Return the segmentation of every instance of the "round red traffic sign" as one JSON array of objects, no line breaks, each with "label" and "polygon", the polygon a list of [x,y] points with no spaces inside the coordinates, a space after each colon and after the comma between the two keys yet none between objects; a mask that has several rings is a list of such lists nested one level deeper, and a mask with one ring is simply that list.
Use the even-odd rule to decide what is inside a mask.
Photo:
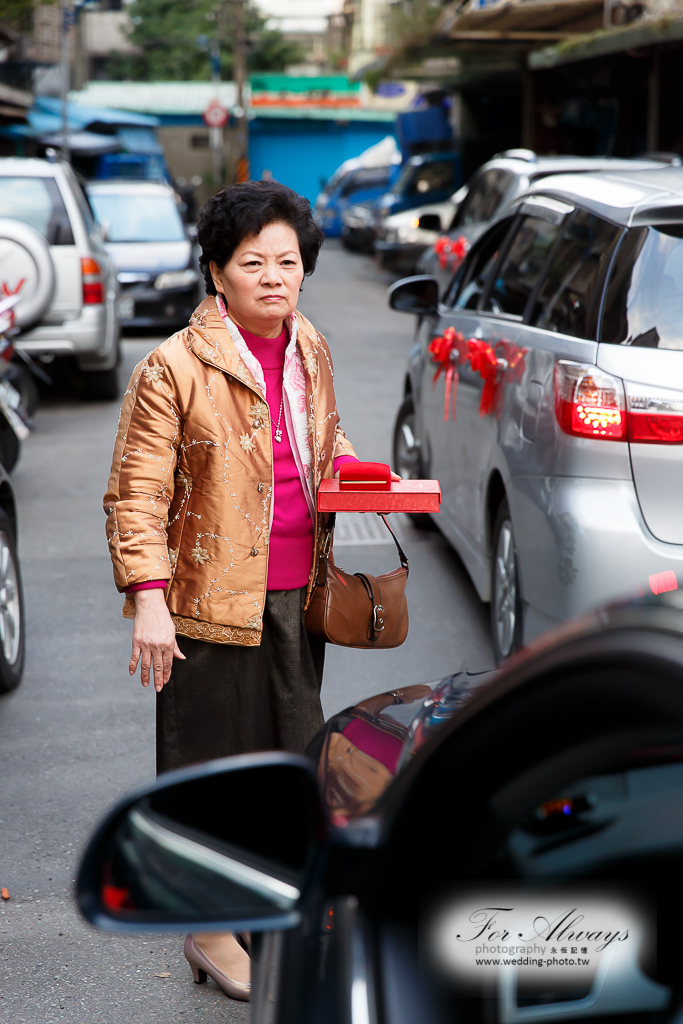
[{"label": "round red traffic sign", "polygon": [[230,112],[217,101],[212,101],[205,109],[202,116],[204,121],[207,126],[215,128],[220,128],[224,127],[228,120]]}]

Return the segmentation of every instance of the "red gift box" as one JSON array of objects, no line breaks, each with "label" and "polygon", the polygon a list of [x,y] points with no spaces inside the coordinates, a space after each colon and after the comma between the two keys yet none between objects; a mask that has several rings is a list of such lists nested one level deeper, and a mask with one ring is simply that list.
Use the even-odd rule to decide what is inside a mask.
[{"label": "red gift box", "polygon": [[341,489],[339,479],[323,479],[318,490],[318,510],[322,512],[375,512],[387,514],[392,512],[417,513],[440,512],[441,495],[439,482],[435,480],[413,480],[391,481],[388,490],[355,488],[351,489]]}]

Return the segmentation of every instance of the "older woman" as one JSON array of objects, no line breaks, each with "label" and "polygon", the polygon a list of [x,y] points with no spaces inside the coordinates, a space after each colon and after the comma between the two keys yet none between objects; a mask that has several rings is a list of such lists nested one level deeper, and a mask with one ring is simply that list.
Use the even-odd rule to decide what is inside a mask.
[{"label": "older woman", "polygon": [[[304,616],[322,524],[315,508],[320,481],[337,473],[342,462],[356,457],[338,422],[329,346],[308,320],[295,309],[304,276],[314,270],[323,236],[313,222],[308,202],[275,181],[260,181],[228,186],[210,199],[199,220],[198,237],[208,297],[195,312],[188,327],[151,352],[135,369],[123,403],[105,506],[108,536],[116,584],[126,595],[123,614],[134,619],[130,675],[140,662],[143,687],[153,678],[157,697],[157,771],[163,772],[212,758],[265,749],[302,751],[323,721],[320,699],[324,644],[306,634]],[[188,936],[184,950],[198,982],[210,974],[230,996],[249,998],[248,955],[231,935]]]}]

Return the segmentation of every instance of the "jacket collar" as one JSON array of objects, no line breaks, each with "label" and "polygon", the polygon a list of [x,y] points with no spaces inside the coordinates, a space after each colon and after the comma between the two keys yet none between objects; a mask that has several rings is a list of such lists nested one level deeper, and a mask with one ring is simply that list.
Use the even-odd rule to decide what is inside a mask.
[{"label": "jacket collar", "polygon": [[[218,311],[214,296],[209,296],[197,307],[189,321],[189,347],[199,359],[222,370],[259,393],[260,389],[256,380],[239,353],[235,344]],[[317,346],[317,334],[310,322],[297,311],[297,345],[301,352],[305,375],[308,379],[310,362],[306,357],[309,353],[315,353]],[[291,336],[291,316],[287,316],[285,323]]]}]

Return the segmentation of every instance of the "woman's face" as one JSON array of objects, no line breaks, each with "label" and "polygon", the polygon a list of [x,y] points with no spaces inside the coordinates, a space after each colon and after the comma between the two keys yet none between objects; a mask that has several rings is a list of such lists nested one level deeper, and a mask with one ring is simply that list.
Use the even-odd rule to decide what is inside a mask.
[{"label": "woman's face", "polygon": [[295,309],[304,274],[296,231],[286,222],[275,222],[264,227],[258,235],[243,240],[222,269],[214,262],[209,264],[216,291],[223,293],[232,319],[253,333],[265,337],[277,337],[281,332],[283,319]]}]

